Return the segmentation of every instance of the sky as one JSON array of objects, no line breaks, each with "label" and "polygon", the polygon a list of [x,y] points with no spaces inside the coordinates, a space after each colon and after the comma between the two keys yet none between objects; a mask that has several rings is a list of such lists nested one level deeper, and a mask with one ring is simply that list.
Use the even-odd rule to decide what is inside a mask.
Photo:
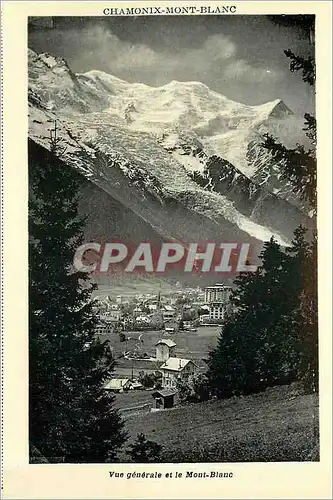
[{"label": "sky", "polygon": [[251,105],[261,104],[276,99],[282,99],[295,114],[302,115],[306,112],[313,112],[314,104],[313,89],[303,82],[300,74],[289,72],[289,61],[282,51],[290,49],[297,54],[305,56],[312,54],[314,47],[298,16],[223,16],[149,16],[127,17],[73,17],[31,18],[29,24],[29,47],[38,52],[45,52],[65,58],[73,71],[82,73],[93,69],[107,72],[129,82],[140,82],[153,86],[161,86],[173,80],[184,81],[199,81],[232,100]]}]

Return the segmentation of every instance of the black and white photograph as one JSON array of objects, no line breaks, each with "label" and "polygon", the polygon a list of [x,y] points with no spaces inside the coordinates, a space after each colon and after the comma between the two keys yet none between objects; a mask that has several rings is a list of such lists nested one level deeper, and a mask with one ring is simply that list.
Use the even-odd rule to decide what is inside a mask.
[{"label": "black and white photograph", "polygon": [[155,15],[145,11],[113,12],[112,2],[97,16],[29,16],[28,21],[28,126],[29,321],[28,440],[29,464],[206,464],[205,472],[182,472],[190,477],[231,478],[232,468],[216,468],[216,464],[247,462],[316,462],[320,461],[317,259],[316,15],[222,15],[203,6],[199,15],[187,15],[186,9]]}]

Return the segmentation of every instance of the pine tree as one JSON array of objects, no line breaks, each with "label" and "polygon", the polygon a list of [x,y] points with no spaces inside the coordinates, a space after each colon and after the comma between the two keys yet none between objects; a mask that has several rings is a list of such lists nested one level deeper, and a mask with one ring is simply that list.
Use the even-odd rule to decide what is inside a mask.
[{"label": "pine tree", "polygon": [[77,197],[81,180],[80,176],[60,161],[57,155],[61,152],[61,144],[54,129],[50,142],[50,152],[31,142],[29,144],[29,435],[30,442],[51,462],[59,461],[70,462],[103,462],[115,459],[117,451],[126,440],[122,421],[113,406],[113,399],[102,388],[114,366],[106,345],[96,341],[94,332],[96,321],[90,298],[94,286],[90,283],[86,274],[74,270],[72,264],[75,250],[83,241],[82,229],[84,222],[78,215]]},{"label": "pine tree", "polygon": [[[304,116],[305,122],[303,130],[311,143],[311,147],[307,149],[303,146],[298,144],[295,148],[287,148],[273,137],[266,133],[265,140],[262,145],[265,149],[270,151],[274,160],[279,164],[282,176],[282,178],[289,180],[293,186],[293,191],[304,201],[308,203],[314,212],[316,211],[317,193],[316,189],[317,185],[316,137],[316,119],[307,112]],[[303,81],[311,86],[315,86],[315,62],[313,57],[306,58],[296,55],[290,50],[285,50],[285,54],[290,60],[290,69],[292,72],[297,71],[301,71]]]},{"label": "pine tree", "polygon": [[288,249],[288,253],[293,257],[291,261],[294,268],[293,276],[298,276],[298,282],[293,281],[299,295],[299,300],[298,309],[295,308],[294,319],[296,325],[299,356],[297,366],[298,379],[301,380],[305,389],[310,392],[318,390],[319,376],[318,370],[319,366],[318,361],[318,300],[317,277],[317,238],[315,233],[310,244],[306,239],[306,229],[301,226],[295,230],[295,237],[292,246]]},{"label": "pine tree", "polygon": [[[311,244],[306,240],[307,230],[301,226],[294,231],[294,239],[290,248],[283,252],[273,239],[266,243],[260,256],[262,263],[255,273],[241,273],[235,281],[236,290],[232,298],[236,311],[234,317],[228,319],[222,330],[217,347],[210,353],[209,364],[209,378],[211,386],[222,396],[251,392],[273,384],[299,379],[306,389],[318,390],[318,345],[317,322],[317,244],[315,231]],[[304,130],[311,143],[310,150],[298,145],[293,149],[289,149],[267,134],[263,147],[270,151],[275,162],[280,166],[283,177],[291,182],[293,189],[312,211],[314,217],[316,213],[316,119],[312,116],[306,113]],[[313,58],[303,59],[289,50],[284,52],[291,61],[290,71],[302,71],[303,81],[311,85],[315,85],[315,67]]]},{"label": "pine tree", "polygon": [[314,86],[316,77],[315,74],[315,61],[313,56],[308,56],[310,57],[306,58],[296,55],[289,49],[284,51],[285,55],[290,59],[290,71],[293,72],[302,70],[302,78],[304,82],[309,84],[310,86]]},{"label": "pine tree", "polygon": [[163,448],[162,446],[154,441],[148,440],[144,434],[140,432],[137,436],[136,442],[132,443],[127,451],[127,453],[133,462],[140,463],[147,463],[152,462],[156,463],[161,461],[161,455]]},{"label": "pine tree", "polygon": [[[294,265],[298,267],[298,275],[301,282],[299,309],[294,311],[294,320],[299,322],[299,333],[298,338],[300,353],[300,361],[298,371],[298,378],[302,381],[305,388],[310,391],[318,391],[318,332],[317,267],[317,234],[315,229],[313,232],[311,245],[305,243],[305,228],[298,228],[295,232],[294,248],[288,253],[295,256]],[[304,132],[310,141],[311,147],[307,149],[303,146],[298,145],[293,149],[289,149],[267,134],[263,147],[270,151],[273,157],[280,165],[282,177],[290,181],[293,186],[293,191],[299,195],[302,200],[306,202],[314,217],[316,217],[317,207],[317,169],[316,152],[317,130],[316,119],[307,112],[304,116],[305,120]],[[303,81],[311,86],[315,85],[316,74],[314,57],[310,57],[306,59],[296,55],[288,49],[285,54],[290,60],[290,71],[301,71]]]},{"label": "pine tree", "polygon": [[[315,152],[314,148],[307,149],[302,145],[298,144],[295,148],[288,148],[277,141],[277,139],[265,133],[265,140],[262,146],[271,152],[272,158],[280,167],[281,171],[281,178],[290,181],[293,187],[293,192],[303,201],[308,204],[315,212],[317,195],[316,189],[317,183],[317,164]],[[303,129],[313,144],[315,140],[316,130],[315,120],[310,114],[305,114],[305,128]]]},{"label": "pine tree", "polygon": [[292,327],[290,321],[294,310],[298,303],[299,289],[294,290],[298,279],[292,275],[293,269],[290,263],[291,259],[280,247],[272,237],[270,242],[266,242],[260,256],[261,264],[254,273],[241,273],[234,283],[236,287],[231,299],[236,309],[236,313],[228,319],[222,329],[218,342],[217,348],[210,353],[209,362],[209,379],[211,387],[216,390],[219,395],[225,397],[234,394],[244,394],[254,392],[275,384],[284,383],[294,379],[296,375],[297,353],[296,329]]},{"label": "pine tree", "polygon": [[319,347],[318,340],[318,285],[317,262],[317,236],[315,234],[310,246],[308,255],[304,265],[304,283],[301,298],[300,317],[301,315],[301,330],[300,341],[302,346],[300,363],[299,368],[299,377],[302,381],[305,388],[309,391],[318,391],[319,387],[319,362],[318,351]]}]

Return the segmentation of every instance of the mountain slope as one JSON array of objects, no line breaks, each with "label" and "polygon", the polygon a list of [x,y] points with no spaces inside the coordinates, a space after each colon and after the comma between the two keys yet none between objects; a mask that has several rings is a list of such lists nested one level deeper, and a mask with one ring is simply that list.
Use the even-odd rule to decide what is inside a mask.
[{"label": "mountain slope", "polygon": [[[132,413],[124,414],[131,441],[135,439],[138,433],[144,431],[147,438],[155,440],[158,435],[158,442],[165,447],[166,461],[193,462],[201,461],[222,462],[318,461],[319,457],[319,406],[317,394],[303,395],[295,385],[270,388],[264,392],[248,396],[194,404],[162,411],[149,413],[139,409]],[[147,403],[151,404],[150,399],[147,394]]]},{"label": "mountain slope", "polygon": [[[197,82],[173,82],[157,89],[143,84],[130,84],[105,73],[93,71],[83,74],[73,74],[65,61],[46,54],[38,55],[29,50],[29,138],[43,148],[49,148],[49,135],[56,121],[58,135],[62,140],[61,159],[68,165],[77,169],[107,194],[150,226],[162,239],[186,241],[204,240],[250,242],[257,248],[273,234],[284,246],[290,239],[291,231],[303,217],[295,208],[291,218],[288,204],[278,202],[274,209],[281,210],[281,215],[275,214],[274,220],[262,217],[268,206],[260,213],[254,205],[245,208],[251,189],[242,188],[242,208],[235,196],[235,190],[221,188],[208,190],[194,180],[191,171],[204,167],[212,155],[233,160],[240,177],[247,183],[246,149],[250,138],[258,135],[267,122],[292,118],[291,111],[279,100],[259,106],[247,106],[232,101]],[[173,145],[180,141],[188,145],[188,152],[182,155]],[[186,156],[190,164],[183,162]]]}]

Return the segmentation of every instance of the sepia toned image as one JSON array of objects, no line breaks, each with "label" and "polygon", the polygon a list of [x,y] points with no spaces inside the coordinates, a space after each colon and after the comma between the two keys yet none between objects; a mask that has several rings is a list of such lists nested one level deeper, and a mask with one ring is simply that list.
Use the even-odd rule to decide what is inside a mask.
[{"label": "sepia toned image", "polygon": [[[320,461],[317,275],[317,204],[315,15],[97,16],[28,17],[28,53],[29,283],[29,464],[125,464],[273,462],[316,462]],[[207,473],[188,472],[189,477],[227,477],[229,469],[219,473],[212,465]]]}]

